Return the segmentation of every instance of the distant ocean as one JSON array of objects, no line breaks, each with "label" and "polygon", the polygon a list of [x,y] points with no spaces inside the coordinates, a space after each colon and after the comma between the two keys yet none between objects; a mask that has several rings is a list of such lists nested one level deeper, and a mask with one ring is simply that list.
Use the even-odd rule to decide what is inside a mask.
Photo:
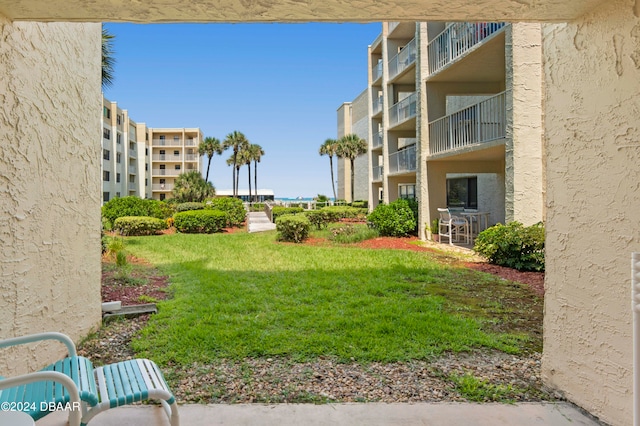
[{"label": "distant ocean", "polygon": [[[274,199],[277,201],[288,202],[308,202],[313,201],[313,197],[309,197],[291,198],[278,197]],[[330,200],[334,200],[331,196]]]}]

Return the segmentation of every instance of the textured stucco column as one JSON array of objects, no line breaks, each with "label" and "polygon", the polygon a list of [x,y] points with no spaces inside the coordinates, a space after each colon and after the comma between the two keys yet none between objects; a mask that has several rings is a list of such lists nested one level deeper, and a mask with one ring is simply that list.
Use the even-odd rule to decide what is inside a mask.
[{"label": "textured stucco column", "polygon": [[543,25],[546,117],[545,122],[547,166],[547,223],[543,374],[545,383],[562,391],[567,398],[608,423],[615,425],[630,425],[632,421],[632,340],[630,286],[630,257],[632,251],[640,251],[640,97],[640,10],[631,0],[614,0],[576,22],[564,25]]},{"label": "textured stucco column", "polygon": [[512,96],[507,95],[507,136],[505,150],[505,217],[507,222],[518,221],[530,226],[543,220],[544,190],[542,136],[542,67],[541,34],[540,23],[515,23],[506,27],[505,47],[506,73],[506,86]]},{"label": "textured stucco column", "polygon": [[[100,61],[101,24],[88,24],[11,22],[0,16],[0,194],[0,337],[9,337],[48,330],[65,332],[77,341],[100,323],[100,151]],[[0,358],[0,374],[5,375],[40,367],[66,353],[59,345],[42,344],[31,350],[27,349]]]}]

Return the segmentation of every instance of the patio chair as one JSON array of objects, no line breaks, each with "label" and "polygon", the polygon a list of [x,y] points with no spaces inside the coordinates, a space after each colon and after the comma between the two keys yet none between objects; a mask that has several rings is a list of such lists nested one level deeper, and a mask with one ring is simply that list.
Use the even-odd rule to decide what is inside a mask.
[{"label": "patio chair", "polygon": [[465,218],[452,215],[448,208],[438,208],[439,216],[439,232],[440,242],[443,242],[443,237],[447,237],[451,246],[454,240],[459,241],[461,235],[463,236],[466,244],[470,244],[470,228],[469,223]]},{"label": "patio chair", "polygon": [[94,368],[90,360],[84,357],[78,356],[73,341],[67,336],[60,333],[50,332],[0,340],[0,348],[47,340],[55,340],[64,343],[70,355],[38,372],[10,378],[0,378],[0,403],[15,404],[23,408],[35,421],[51,413],[50,407],[69,407],[69,422],[71,426],[85,425],[98,414],[108,409],[156,398],[162,404],[172,426],[179,426],[179,418],[176,401],[169,389],[161,372],[155,363],[146,359],[134,359]]}]

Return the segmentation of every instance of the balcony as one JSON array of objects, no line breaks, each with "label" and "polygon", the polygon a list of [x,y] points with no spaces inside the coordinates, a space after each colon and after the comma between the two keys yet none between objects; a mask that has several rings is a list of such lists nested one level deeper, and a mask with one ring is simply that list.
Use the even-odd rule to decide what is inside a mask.
[{"label": "balcony", "polygon": [[499,139],[505,138],[506,120],[506,114],[505,105],[506,93],[502,92],[478,103],[429,123],[429,134],[430,140],[429,144],[430,154],[436,154],[476,144],[484,143]]},{"label": "balcony", "polygon": [[132,158],[137,158],[137,150],[135,149],[129,149],[129,157]]},{"label": "balcony", "polygon": [[170,169],[153,169],[152,174],[155,176],[179,176],[182,172],[182,170]]},{"label": "balcony", "polygon": [[382,148],[383,144],[383,130],[381,130],[373,135],[372,142],[372,149],[377,149]]},{"label": "balcony", "polygon": [[199,155],[197,154],[186,154],[185,157],[185,161],[198,161],[199,159]]},{"label": "balcony", "polygon": [[187,139],[185,142],[185,146],[196,146],[198,145],[194,139]]},{"label": "balcony", "polygon": [[389,78],[390,80],[394,78],[399,74],[406,69],[416,61],[416,39],[414,38],[406,45],[400,50],[400,52],[389,61]]},{"label": "balcony", "polygon": [[135,183],[129,183],[128,185],[128,189],[132,191],[138,190],[137,189],[137,184]]},{"label": "balcony", "polygon": [[381,181],[383,176],[383,166],[376,166],[372,168],[373,176],[373,181]]},{"label": "balcony", "polygon": [[178,139],[179,140],[169,139],[153,139],[152,144],[152,146],[157,146],[178,147],[182,147],[183,145],[182,141]]},{"label": "balcony", "polygon": [[416,146],[414,145],[410,147],[399,151],[389,155],[389,173],[391,174],[411,172],[415,171],[417,167],[416,154]]},{"label": "balcony", "polygon": [[155,191],[172,191],[174,187],[174,185],[172,184],[152,184],[152,190]]},{"label": "balcony", "polygon": [[388,33],[390,33],[394,31],[397,26],[401,23],[396,21],[394,22],[389,22],[388,25]]},{"label": "balcony", "polygon": [[169,154],[171,155],[163,154],[153,154],[152,157],[153,161],[160,161],[177,162],[181,162],[183,158],[182,155],[177,155]]},{"label": "balcony", "polygon": [[485,23],[457,22],[447,26],[443,32],[441,33],[428,44],[429,73],[434,74],[456,59],[462,56],[474,46],[481,42],[504,27],[506,23]]},{"label": "balcony", "polygon": [[383,70],[383,64],[380,60],[372,69],[372,82],[375,82],[382,77]]},{"label": "balcony", "polygon": [[372,115],[374,116],[382,112],[383,106],[383,97],[382,95],[373,101],[372,110]]},{"label": "balcony", "polygon": [[416,116],[416,101],[417,97],[415,92],[409,96],[400,101],[394,105],[389,109],[389,124],[393,126],[397,125],[407,120]]},{"label": "balcony", "polygon": [[137,167],[135,166],[129,166],[128,169],[129,173],[132,174],[137,174]]}]

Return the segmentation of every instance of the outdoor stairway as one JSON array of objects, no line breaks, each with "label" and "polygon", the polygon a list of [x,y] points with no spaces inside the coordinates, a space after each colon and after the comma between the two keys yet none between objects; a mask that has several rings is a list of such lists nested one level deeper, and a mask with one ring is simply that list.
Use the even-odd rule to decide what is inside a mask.
[{"label": "outdoor stairway", "polygon": [[270,221],[265,212],[249,212],[247,218],[248,233],[275,230],[276,228],[275,224]]}]

